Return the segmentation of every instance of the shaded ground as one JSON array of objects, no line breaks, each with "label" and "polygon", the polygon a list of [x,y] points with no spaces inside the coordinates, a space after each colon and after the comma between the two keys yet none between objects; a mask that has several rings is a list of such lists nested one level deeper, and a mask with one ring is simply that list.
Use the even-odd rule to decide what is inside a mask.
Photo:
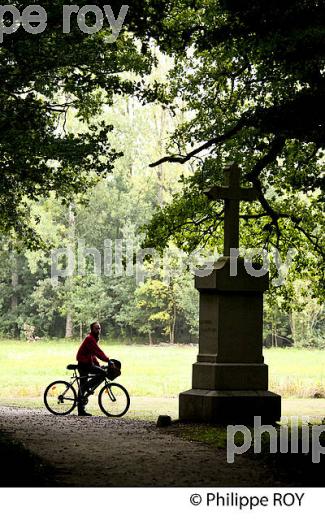
[{"label": "shaded ground", "polygon": [[[173,486],[217,487],[222,486],[273,486],[290,485],[287,472],[280,472],[278,466],[261,457],[253,457],[249,455],[238,456],[233,464],[226,463],[226,449],[184,439],[181,427],[175,426],[167,430],[157,429],[154,423],[127,419],[110,419],[106,417],[79,418],[75,415],[64,417],[56,417],[43,410],[22,409],[10,407],[0,407],[0,430],[10,439],[20,443],[20,455],[10,458],[11,474],[24,474],[25,456],[31,465],[29,475],[36,473],[37,479],[15,484],[34,486],[39,482],[39,475],[44,485],[61,486],[108,486],[121,487],[154,486],[158,487]],[[27,450],[33,457],[23,455],[21,449]],[[291,485],[298,485],[293,473]],[[1,485],[13,485],[11,480]]]},{"label": "shaded ground", "polygon": [[20,443],[12,441],[8,436],[0,432],[0,457],[2,470],[0,474],[0,487],[46,487],[52,484],[54,475],[54,471],[38,457],[22,447]]},{"label": "shaded ground", "polygon": [[[275,431],[277,435],[277,453],[270,453],[270,437],[266,432],[261,435],[261,453],[254,453],[254,444],[242,455],[235,454],[235,460],[242,458],[250,463],[254,462],[265,469],[265,478],[257,486],[262,487],[268,486],[271,480],[273,486],[300,487],[325,487],[325,428],[324,424],[316,426],[322,430],[313,439],[312,428],[316,423],[309,423],[309,429],[307,429],[307,436],[303,435],[301,427],[295,432],[289,429],[288,434],[281,432],[281,426],[275,425]],[[194,424],[183,425],[179,424],[169,427],[168,432],[186,439],[202,442],[222,451],[225,451],[227,444],[227,432],[226,428],[214,425]],[[242,433],[236,433],[235,444],[242,447],[243,439]],[[313,453],[315,456],[319,449],[320,454],[318,463],[313,462]],[[306,453],[302,448],[302,437],[304,437],[304,443],[307,448]],[[284,441],[280,452],[279,448],[279,441],[280,437]],[[250,428],[251,435],[254,436],[254,429]]]}]

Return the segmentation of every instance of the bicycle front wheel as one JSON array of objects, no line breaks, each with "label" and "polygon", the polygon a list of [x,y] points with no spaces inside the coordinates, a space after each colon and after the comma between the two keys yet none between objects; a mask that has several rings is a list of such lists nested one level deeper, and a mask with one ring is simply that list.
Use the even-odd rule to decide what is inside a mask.
[{"label": "bicycle front wheel", "polygon": [[129,395],[127,391],[122,385],[115,383],[107,383],[101,390],[98,396],[98,400],[99,406],[102,412],[106,415],[112,417],[120,417],[124,415],[128,410],[130,405],[130,399]]},{"label": "bicycle front wheel", "polygon": [[77,403],[77,395],[75,390],[73,386],[69,383],[65,381],[55,381],[49,385],[46,389],[44,393],[44,403],[46,407],[52,414],[57,415],[66,415],[70,413],[75,407]]}]

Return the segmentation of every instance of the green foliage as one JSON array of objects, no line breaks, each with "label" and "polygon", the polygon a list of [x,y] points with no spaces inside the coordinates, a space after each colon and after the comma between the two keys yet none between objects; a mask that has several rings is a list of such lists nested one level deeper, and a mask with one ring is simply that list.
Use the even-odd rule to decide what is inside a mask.
[{"label": "green foliage", "polygon": [[[173,106],[180,104],[185,116],[171,138],[168,156],[153,164],[160,166],[165,160],[175,164],[190,161],[194,172],[191,178],[184,178],[182,194],[178,193],[170,205],[159,209],[148,226],[146,244],[162,247],[172,240],[189,252],[201,245],[218,246],[222,235],[221,214],[221,203],[204,201],[201,194],[203,189],[223,182],[223,166],[232,160],[240,165],[244,174],[244,183],[251,182],[257,191],[259,202],[242,206],[241,243],[247,247],[278,247],[285,255],[291,246],[299,251],[295,263],[296,273],[314,280],[313,291],[321,295],[324,288],[324,153],[325,135],[324,44],[324,5],[316,0],[283,2],[279,0],[242,2],[217,0],[171,2],[169,16],[164,19],[161,34],[154,34],[162,49],[175,55],[175,65],[170,74],[167,92]],[[305,258],[308,250],[311,257]]]},{"label": "green foliage", "polygon": [[[193,273],[184,268],[189,259],[185,253],[177,250],[174,243],[189,251],[197,242],[197,230],[202,226],[202,232],[210,225],[205,216],[206,203],[194,182],[184,167],[177,165],[173,176],[169,176],[169,168],[162,164],[156,176],[146,165],[161,149],[161,144],[173,126],[173,120],[158,106],[142,106],[132,98],[118,98],[112,107],[105,110],[105,121],[115,127],[112,138],[117,149],[124,147],[124,156],[117,159],[109,177],[88,190],[86,199],[68,206],[62,205],[54,194],[30,205],[32,218],[38,215],[39,221],[35,228],[48,248],[33,251],[23,250],[19,256],[13,250],[13,244],[3,239],[1,253],[0,276],[1,288],[0,309],[1,319],[0,334],[5,337],[17,337],[23,334],[24,323],[35,327],[35,335],[43,337],[62,337],[69,333],[66,324],[72,325],[71,334],[77,337],[85,331],[94,319],[101,319],[104,334],[113,337],[120,337],[128,342],[149,340],[149,332],[152,343],[167,342],[196,342],[198,337],[198,291],[194,289]],[[271,286],[265,305],[265,339],[267,345],[294,345],[322,348],[324,344],[322,332],[324,316],[322,307],[313,296],[315,284],[312,273],[318,271],[316,256],[309,254],[301,271],[299,291],[295,286],[296,270],[294,258],[284,285],[280,287]],[[86,258],[84,275],[75,271],[71,277],[60,277],[55,285],[51,279],[51,248],[70,248],[75,257],[75,268],[79,257],[78,243],[81,239],[87,248],[96,248],[101,257],[101,275],[95,277],[91,255]],[[145,263],[146,274],[142,287],[137,283],[134,262],[144,236],[138,230],[151,219],[158,202],[162,210],[152,221],[161,240],[157,247],[163,255],[157,263]],[[199,212],[198,220],[192,222],[188,218],[186,235],[181,228],[173,243],[168,240],[168,226],[172,221],[175,227],[193,211]],[[119,239],[122,247],[122,268],[132,267],[132,273],[118,273],[114,239]],[[112,260],[111,273],[104,273],[105,240],[112,240]],[[164,221],[164,209],[174,192],[176,199],[174,220]],[[188,198],[178,194],[177,179],[188,179]],[[243,224],[242,237],[248,245],[252,245],[251,227]],[[222,232],[221,226],[212,243],[221,252]],[[132,254],[127,257],[126,240],[132,241]],[[71,129],[75,128],[76,121],[72,116],[68,122]],[[273,262],[271,274],[275,280],[278,275]]]},{"label": "green foliage", "polygon": [[[134,98],[116,98],[113,107],[106,107],[104,116],[106,123],[115,126],[111,138],[114,146],[119,149],[124,148],[124,155],[116,160],[113,170],[109,177],[88,189],[87,196],[76,203],[62,205],[53,191],[48,198],[30,204],[31,216],[39,216],[35,228],[48,248],[31,251],[26,249],[20,255],[21,269],[16,270],[18,285],[15,289],[18,304],[12,309],[13,294],[12,277],[15,270],[4,242],[3,261],[0,272],[3,276],[1,310],[2,319],[1,334],[16,337],[25,325],[35,326],[37,336],[50,336],[78,335],[85,332],[92,321],[100,319],[104,334],[123,337],[129,341],[147,338],[150,331],[152,342],[195,340],[197,333],[197,314],[194,309],[197,296],[190,275],[183,273],[179,281],[164,285],[161,268],[153,269],[148,266],[150,277],[145,284],[161,284],[155,308],[149,312],[144,306],[138,306],[142,288],[136,283],[136,270],[133,262],[140,249],[142,237],[138,230],[150,218],[158,201],[163,203],[177,187],[177,179],[168,177],[164,167],[156,177],[144,163],[149,163],[164,139],[170,125],[171,118],[159,106],[143,107]],[[51,248],[68,248],[74,258],[74,271],[70,276],[51,279]],[[95,248],[100,258],[100,272],[95,275],[92,257],[88,255],[83,263],[81,256],[82,244],[87,248]],[[122,249],[121,266],[116,257],[118,246],[117,239]],[[74,130],[78,123],[72,115],[69,120],[69,127]],[[132,244],[131,256],[127,259],[127,240]],[[111,253],[112,269],[104,270]],[[77,270],[79,263],[83,264],[84,274]],[[61,267],[65,266],[66,259],[62,257]],[[131,268],[131,273],[125,273],[126,267]],[[150,301],[150,290],[147,295]]]},{"label": "green foliage", "polygon": [[[84,193],[99,179],[109,174],[116,158],[121,155],[110,144],[111,125],[104,122],[102,118],[94,121],[94,116],[99,113],[104,102],[111,105],[115,94],[132,93],[140,89],[140,82],[129,78],[131,73],[139,79],[142,75],[149,72],[153,60],[149,52],[143,53],[129,30],[131,26],[136,28],[138,16],[142,10],[140,2],[134,2],[122,31],[114,44],[109,42],[110,29],[107,22],[102,30],[92,35],[84,34],[74,22],[69,33],[64,35],[62,27],[62,0],[51,1],[41,3],[48,15],[47,29],[38,35],[30,34],[21,27],[14,33],[5,36],[0,49],[0,147],[1,151],[0,168],[1,175],[0,200],[1,217],[0,231],[26,243],[31,247],[37,247],[41,242],[30,222],[30,209],[25,200],[36,201],[54,191],[64,201],[68,201],[77,194]],[[86,127],[78,132],[70,132],[66,127],[66,122],[72,110],[81,123],[87,123]],[[113,1],[112,7],[117,16],[121,2]],[[21,11],[30,2],[24,1],[20,5]]]},{"label": "green foliage", "polygon": [[[223,228],[221,202],[208,202],[201,192],[206,187],[223,182],[223,165],[230,160],[240,163],[244,173],[243,185],[253,184],[259,195],[259,203],[242,204],[241,242],[244,247],[280,247],[284,257],[291,246],[298,250],[285,286],[271,291],[265,308],[266,335],[282,336],[297,345],[322,346],[323,309],[315,297],[322,294],[324,247],[323,151],[324,143],[324,6],[315,0],[304,1],[238,2],[230,0],[174,1],[137,0],[132,3],[123,29],[115,44],[108,44],[109,27],[91,36],[83,34],[74,23],[70,35],[62,32],[61,0],[42,3],[49,15],[47,31],[39,35],[30,35],[22,29],[5,37],[0,49],[0,145],[1,149],[0,230],[8,236],[2,240],[0,275],[1,335],[17,337],[25,324],[36,327],[37,335],[64,336],[69,321],[74,334],[98,316],[108,332],[131,340],[151,333],[153,341],[195,341],[198,330],[198,298],[189,272],[176,273],[167,282],[161,269],[152,267],[152,277],[139,288],[132,276],[93,277],[91,260],[87,258],[84,275],[59,280],[56,286],[50,282],[50,247],[70,247],[76,256],[78,239],[84,239],[87,247],[96,247],[103,257],[105,239],[133,239],[135,255],[139,250],[144,229],[148,230],[145,245],[167,252],[173,251],[175,244],[188,253],[204,246],[221,252]],[[160,163],[154,171],[146,165],[165,154],[168,134],[172,134],[167,152],[172,154],[173,168]],[[162,58],[153,41],[174,59]],[[19,238],[21,254],[11,256]],[[116,14],[122,2],[113,1],[112,6]],[[160,104],[139,105],[158,100]],[[151,65],[158,65],[150,77]],[[23,244],[35,249],[28,252]],[[182,164],[191,160],[189,168]]]}]

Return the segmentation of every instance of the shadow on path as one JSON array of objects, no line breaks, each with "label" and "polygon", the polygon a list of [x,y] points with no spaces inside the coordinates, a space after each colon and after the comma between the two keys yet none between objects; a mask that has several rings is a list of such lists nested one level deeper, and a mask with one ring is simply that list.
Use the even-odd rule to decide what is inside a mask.
[{"label": "shadow on path", "polygon": [[[63,417],[56,417],[42,410],[37,410],[8,407],[0,407],[0,429],[6,437],[19,443],[8,452],[8,466],[11,470],[2,476],[1,486],[22,486],[134,487],[229,487],[236,486],[241,487],[280,486],[286,483],[276,478],[263,459],[246,456],[236,457],[234,464],[228,464],[226,458],[226,450],[187,440],[163,430],[157,429],[154,423],[125,419],[112,419],[105,417],[78,417],[74,415]],[[26,468],[33,476],[26,485],[19,468]]]}]

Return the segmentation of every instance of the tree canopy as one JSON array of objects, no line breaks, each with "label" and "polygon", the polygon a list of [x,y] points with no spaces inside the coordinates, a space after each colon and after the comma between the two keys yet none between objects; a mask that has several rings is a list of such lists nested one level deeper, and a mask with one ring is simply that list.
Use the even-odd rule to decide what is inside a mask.
[{"label": "tree canopy", "polygon": [[[323,164],[324,132],[324,3],[317,0],[258,1],[232,0],[133,1],[118,38],[112,43],[109,37],[110,27],[106,18],[102,29],[91,35],[83,33],[73,20],[69,34],[62,33],[62,0],[41,3],[47,13],[47,28],[42,33],[30,35],[22,27],[12,34],[5,34],[0,49],[1,84],[0,165],[2,179],[0,196],[2,232],[13,232],[31,242],[33,233],[28,223],[27,199],[34,200],[53,191],[67,200],[74,193],[84,192],[95,179],[110,172],[118,153],[110,146],[111,127],[92,117],[100,112],[103,103],[113,104],[114,94],[133,93],[146,101],[160,100],[174,109],[181,104],[187,115],[172,137],[169,157],[157,161],[181,162],[194,161],[195,174],[184,182],[184,197],[176,196],[174,204],[157,214],[160,225],[157,233],[156,218],[149,229],[148,243],[166,244],[170,236],[175,236],[183,247],[191,249],[211,235],[211,240],[220,222],[220,205],[206,202],[202,194],[203,188],[222,180],[222,169],[227,161],[236,161],[243,169],[246,178],[258,191],[260,205],[245,210],[259,243],[285,244],[304,248],[309,245],[320,260],[324,261],[323,232],[324,187]],[[148,74],[155,59],[151,51],[153,41],[166,53],[173,55],[176,64],[164,89],[150,88],[138,79]],[[74,110],[85,126],[77,135],[67,132],[64,125],[68,109]],[[123,2],[114,0],[111,5],[116,18]],[[21,10],[29,4],[23,1],[18,4]],[[104,2],[97,1],[90,4],[103,7]],[[261,218],[253,225],[255,213]],[[79,8],[90,3],[78,2]],[[89,25],[95,23],[90,14]]]},{"label": "tree canopy", "polygon": [[[142,11],[141,2],[134,1],[116,42],[110,40],[111,30],[106,18],[102,30],[90,35],[82,32],[74,19],[69,33],[63,33],[62,7],[66,2],[62,0],[46,0],[41,3],[47,14],[47,29],[38,34],[30,34],[21,27],[16,31],[9,34],[3,34],[3,41],[0,45],[0,188],[1,232],[17,237],[34,246],[38,244],[37,238],[29,221],[28,202],[49,194],[52,190],[65,201],[75,194],[87,191],[93,182],[109,173],[118,154],[110,145],[111,126],[104,123],[99,116],[93,121],[93,116],[99,113],[103,103],[112,104],[114,94],[133,93],[140,88],[139,78],[150,71],[152,59],[141,47],[130,32],[130,28],[137,24]],[[66,130],[66,121],[68,110],[73,111],[85,126],[76,134]],[[117,19],[122,2],[114,1],[110,4]],[[16,4],[21,13],[30,2],[25,0]],[[13,21],[7,12],[3,21],[9,26]],[[91,16],[86,21],[91,26],[95,23]],[[90,2],[77,2],[80,7]]]},{"label": "tree canopy", "polygon": [[[163,22],[163,29],[155,36],[161,48],[175,55],[175,67],[171,72],[166,94],[171,106],[182,105],[187,116],[172,136],[168,155],[157,160],[152,166],[157,166],[163,162],[178,163],[190,162],[195,172],[191,178],[184,178],[182,195],[178,194],[170,205],[158,211],[148,228],[147,245],[165,246],[172,236],[183,249],[192,250],[202,244],[216,244],[220,238],[222,207],[219,202],[208,202],[202,194],[203,189],[215,184],[222,184],[224,166],[229,161],[238,163],[243,170],[245,181],[253,184],[258,193],[259,203],[243,206],[242,244],[250,246],[275,246],[285,251],[293,246],[300,252],[296,262],[297,268],[304,270],[307,264],[311,277],[323,278],[324,268],[324,198],[325,82],[325,4],[316,0],[272,0],[268,1],[204,0],[196,1],[171,2],[169,15]],[[313,258],[312,263],[306,261],[307,250]]]}]

